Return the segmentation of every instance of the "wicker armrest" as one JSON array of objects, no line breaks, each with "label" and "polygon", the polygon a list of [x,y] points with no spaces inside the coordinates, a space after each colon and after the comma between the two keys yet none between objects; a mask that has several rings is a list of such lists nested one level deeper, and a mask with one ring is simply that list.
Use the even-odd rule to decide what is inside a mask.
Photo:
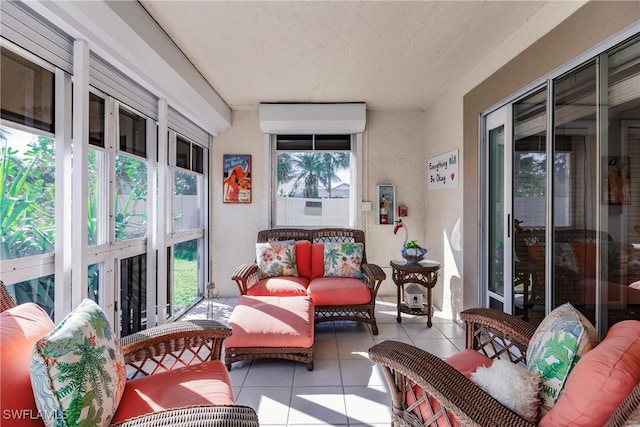
[{"label": "wicker armrest", "polygon": [[372,281],[381,281],[386,279],[386,275],[380,266],[375,264],[365,263],[361,265],[361,267],[363,274],[368,280]]},{"label": "wicker armrest", "polygon": [[[370,360],[383,366],[392,393],[394,412],[403,417],[410,419],[416,415],[407,408],[405,393],[414,385],[419,387],[436,400],[459,420],[462,425],[490,427],[519,426],[534,426],[534,424],[521,417],[498,402],[458,371],[439,358],[425,351],[408,344],[394,341],[385,341],[372,347],[369,351]],[[423,425],[423,421],[419,421],[416,416],[415,425]]]},{"label": "wicker armrest", "polygon": [[241,427],[258,427],[259,423],[255,411],[250,407],[239,405],[232,406],[196,406],[163,411],[158,412],[138,417],[113,425],[120,427],[137,427],[178,426]]},{"label": "wicker armrest", "polygon": [[177,321],[144,330],[122,338],[121,344],[125,362],[135,372],[129,372],[130,376],[146,375],[169,370],[174,368],[210,360],[220,359],[223,339],[231,335],[230,328],[216,321],[210,320],[192,320],[190,321]]},{"label": "wicker armrest", "polygon": [[246,295],[248,289],[256,283],[259,279],[258,271],[258,267],[256,263],[248,263],[238,266],[232,276],[232,280],[236,282],[241,295]]},{"label": "wicker armrest", "polygon": [[467,326],[466,347],[480,351],[492,358],[508,356],[512,362],[526,361],[526,352],[529,342],[535,331],[535,327],[521,319],[495,309],[483,308],[473,308],[461,311],[460,316]]},{"label": "wicker armrest", "polygon": [[386,276],[384,272],[378,265],[374,264],[364,263],[361,267],[363,274],[363,280],[365,284],[367,284],[370,289],[372,300],[375,300],[378,290]]}]

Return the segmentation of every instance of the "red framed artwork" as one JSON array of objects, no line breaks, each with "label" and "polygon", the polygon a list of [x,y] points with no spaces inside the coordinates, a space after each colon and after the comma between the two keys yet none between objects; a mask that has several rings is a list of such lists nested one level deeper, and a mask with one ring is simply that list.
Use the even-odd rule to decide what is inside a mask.
[{"label": "red framed artwork", "polygon": [[251,155],[223,155],[223,203],[251,203]]}]

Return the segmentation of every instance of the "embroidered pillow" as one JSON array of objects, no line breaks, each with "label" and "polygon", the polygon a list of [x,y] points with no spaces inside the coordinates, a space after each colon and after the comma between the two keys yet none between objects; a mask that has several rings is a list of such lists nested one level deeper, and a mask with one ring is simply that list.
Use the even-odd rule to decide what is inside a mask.
[{"label": "embroidered pillow", "polygon": [[296,248],[294,239],[285,241],[272,241],[264,243],[256,243],[256,258],[261,277],[294,276],[298,276],[296,264]]},{"label": "embroidered pillow", "polygon": [[541,375],[541,410],[543,415],[552,408],[559,397],[569,374],[580,358],[588,351],[597,345],[599,341],[598,333],[592,324],[578,311],[569,303],[565,303],[552,311],[539,325],[531,339],[527,351],[527,367],[530,371]]},{"label": "embroidered pillow", "polygon": [[31,383],[39,412],[48,415],[42,419],[47,426],[67,426],[86,425],[103,426],[108,425],[116,410],[125,387],[125,366],[118,340],[113,334],[109,321],[98,305],[86,298],[78,307],[62,320],[59,326],[35,343],[31,360]]},{"label": "embroidered pillow", "polygon": [[324,277],[349,277],[362,278],[361,267],[364,247],[362,243],[344,242],[324,242]]}]

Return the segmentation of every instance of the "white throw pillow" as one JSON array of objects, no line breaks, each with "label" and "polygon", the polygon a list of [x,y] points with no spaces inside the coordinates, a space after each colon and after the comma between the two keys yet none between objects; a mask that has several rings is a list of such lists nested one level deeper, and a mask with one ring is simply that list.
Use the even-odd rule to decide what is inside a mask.
[{"label": "white throw pillow", "polygon": [[540,402],[539,395],[540,383],[541,379],[539,375],[506,360],[496,359],[489,368],[479,367],[476,372],[472,373],[471,380],[475,383],[482,389],[505,406],[518,414],[524,418],[531,421],[535,421],[538,416]]}]

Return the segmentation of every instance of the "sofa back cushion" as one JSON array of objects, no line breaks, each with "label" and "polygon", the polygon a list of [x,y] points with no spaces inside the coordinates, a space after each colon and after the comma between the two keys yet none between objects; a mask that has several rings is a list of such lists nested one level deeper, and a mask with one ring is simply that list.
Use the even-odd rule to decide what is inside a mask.
[{"label": "sofa back cushion", "polygon": [[2,364],[0,368],[0,407],[3,411],[2,418],[2,426],[26,426],[33,425],[42,426],[42,420],[37,417],[38,412],[31,387],[29,362],[35,342],[51,331],[55,326],[44,310],[34,303],[25,303],[0,313],[0,360]]},{"label": "sofa back cushion", "polygon": [[319,242],[317,243],[312,243],[311,252],[311,274],[310,278],[311,280],[325,276],[324,275],[324,243]]},{"label": "sofa back cushion", "polygon": [[531,339],[527,351],[527,368],[531,371],[537,373],[542,377],[541,386],[541,411],[544,415],[554,406],[564,386],[566,380],[575,365],[580,358],[598,343],[598,334],[592,324],[578,311],[569,303],[565,303],[552,311],[539,325]]},{"label": "sofa back cushion", "polygon": [[640,321],[628,320],[617,323],[611,327],[605,339],[596,347],[584,356],[575,367],[567,380],[562,394],[551,411],[541,419],[540,425],[544,427],[555,426],[602,426],[621,403],[640,381]]},{"label": "sofa back cushion", "polygon": [[69,426],[82,425],[103,426],[108,425],[119,403],[125,387],[125,365],[118,341],[105,314],[95,302],[85,299],[49,333],[35,343],[31,360],[31,382],[35,397],[37,407],[44,414],[56,414],[55,418],[47,416],[42,419],[47,426]]},{"label": "sofa back cushion", "polygon": [[296,264],[299,276],[307,279],[311,277],[311,261],[312,257],[311,252],[311,248],[312,246],[310,240],[299,240],[295,242],[296,258]]}]

